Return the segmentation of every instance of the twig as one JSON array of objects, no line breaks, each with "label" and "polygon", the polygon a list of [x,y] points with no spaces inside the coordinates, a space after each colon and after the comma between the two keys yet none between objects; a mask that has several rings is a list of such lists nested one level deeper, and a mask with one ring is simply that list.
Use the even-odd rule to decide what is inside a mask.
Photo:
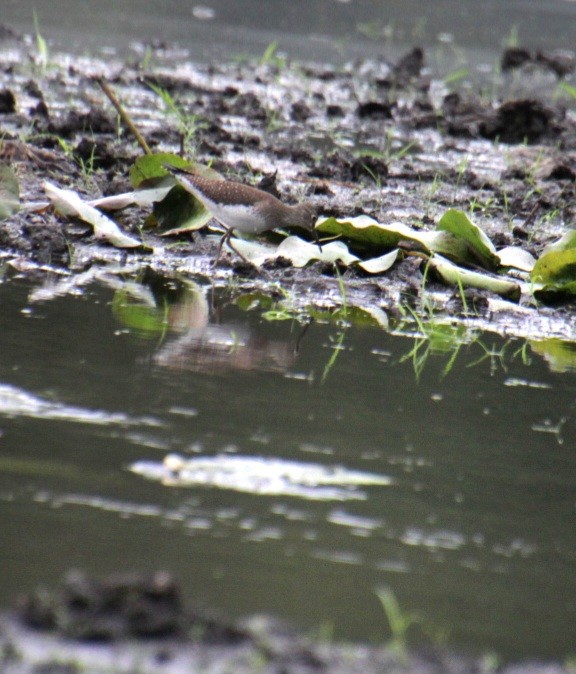
[{"label": "twig", "polygon": [[145,154],[152,155],[152,151],[144,138],[108,84],[103,78],[97,77],[96,81],[112,104],[118,113],[123,123],[133,135]]},{"label": "twig", "polygon": [[537,201],[526,218],[522,226],[523,228],[527,228],[530,224],[531,225],[541,207],[541,205],[539,201]]}]

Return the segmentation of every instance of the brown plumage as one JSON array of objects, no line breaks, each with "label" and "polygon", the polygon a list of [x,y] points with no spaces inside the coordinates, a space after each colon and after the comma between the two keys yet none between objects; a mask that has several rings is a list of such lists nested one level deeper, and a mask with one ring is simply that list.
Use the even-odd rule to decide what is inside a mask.
[{"label": "brown plumage", "polygon": [[314,227],[317,217],[316,207],[306,202],[296,205],[286,205],[269,193],[248,185],[232,181],[207,178],[165,166],[174,175],[181,186],[197,198],[213,216],[227,230],[219,245],[217,264],[224,241],[229,241],[233,230],[250,234],[256,234],[273,229],[287,227],[298,227],[312,232],[318,237]]}]

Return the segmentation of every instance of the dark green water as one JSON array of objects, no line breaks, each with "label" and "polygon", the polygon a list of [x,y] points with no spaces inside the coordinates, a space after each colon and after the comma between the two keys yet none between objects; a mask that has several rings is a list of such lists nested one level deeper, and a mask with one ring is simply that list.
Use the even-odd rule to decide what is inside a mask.
[{"label": "dark green water", "polygon": [[[230,615],[271,612],[306,629],[329,625],[338,638],[382,641],[390,635],[375,590],[390,587],[404,610],[417,611],[427,632],[447,634],[449,645],[471,651],[494,650],[508,658],[573,656],[576,622],[576,374],[554,371],[532,346],[487,335],[460,350],[449,373],[442,374],[453,352],[430,354],[418,381],[411,359],[402,360],[415,344],[414,339],[377,329],[312,323],[294,353],[301,328],[292,321],[266,322],[258,309],[243,311],[232,293],[209,293],[209,325],[205,325],[207,305],[185,294],[162,314],[177,332],[143,332],[159,320],[143,287],[136,308],[126,310],[121,292],[93,285],[83,294],[30,303],[31,285],[18,279],[0,284],[0,524],[2,535],[0,605],[6,606],[19,594],[56,581],[72,566],[101,575],[121,569],[166,569],[178,575],[189,598]],[[170,451],[190,456],[220,454],[270,457],[363,471],[393,477],[393,485],[360,487],[364,500],[311,500],[294,496],[257,494],[207,486],[169,487],[128,471],[135,461],[160,462]]]},{"label": "dark green water", "polygon": [[410,0],[314,0],[288,2],[281,0],[220,0],[192,3],[181,0],[138,0],[101,0],[97,3],[86,0],[3,0],[1,22],[20,31],[34,35],[33,13],[37,15],[41,34],[48,39],[51,49],[80,54],[114,50],[143,59],[142,44],[178,46],[187,50],[192,60],[230,59],[242,55],[261,56],[271,43],[277,43],[281,51],[296,59],[333,63],[355,58],[382,56],[389,58],[415,45],[425,46],[428,64],[444,63],[450,68],[461,66],[465,54],[472,64],[497,62],[503,45],[517,42],[529,49],[573,49],[576,31],[576,5],[570,0],[437,0],[432,3]]}]

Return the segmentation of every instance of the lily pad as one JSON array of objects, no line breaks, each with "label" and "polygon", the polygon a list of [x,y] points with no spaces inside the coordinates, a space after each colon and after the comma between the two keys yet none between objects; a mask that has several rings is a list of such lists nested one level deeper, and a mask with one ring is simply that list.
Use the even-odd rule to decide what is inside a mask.
[{"label": "lily pad", "polygon": [[343,237],[350,241],[369,245],[373,247],[386,248],[393,248],[403,241],[411,241],[423,245],[425,249],[429,251],[426,233],[420,233],[401,223],[395,223],[391,225],[384,225],[365,215],[348,218],[337,218],[333,217],[319,218],[315,228],[320,232]]},{"label": "lily pad", "polygon": [[325,244],[320,251],[317,245],[306,241],[296,236],[289,236],[276,247],[270,245],[244,239],[235,238],[230,241],[229,250],[235,250],[255,265],[260,266],[269,259],[280,257],[290,260],[295,267],[302,267],[313,261],[336,262],[338,261],[346,265],[359,261],[358,257],[350,253],[344,242],[336,241]]},{"label": "lily pad", "polygon": [[148,154],[138,157],[129,171],[129,177],[132,185],[136,188],[145,182],[153,178],[163,178],[169,175],[163,164],[169,164],[179,168],[185,168],[189,167],[189,162],[180,156],[173,153],[160,153]]},{"label": "lily pad", "polygon": [[89,224],[94,228],[94,233],[97,238],[104,239],[116,247],[123,248],[134,248],[143,246],[142,242],[122,232],[114,222],[95,208],[84,202],[74,190],[61,189],[45,180],[43,184],[45,192],[57,211],[62,215],[69,217],[76,217]]},{"label": "lily pad", "polygon": [[[187,160],[173,153],[161,152],[163,153],[146,154],[137,158],[129,172],[130,181],[134,187],[138,187],[144,184],[148,186],[150,179],[164,178],[170,175],[168,171],[164,168],[165,163],[176,168],[189,170],[200,175],[213,179],[223,179],[219,173],[208,167]],[[173,180],[175,185],[177,180]]]},{"label": "lily pad", "polygon": [[531,272],[537,260],[531,255],[531,253],[522,248],[515,246],[509,246],[499,250],[497,253],[501,267],[505,267],[512,268],[527,272]]},{"label": "lily pad", "polygon": [[100,210],[112,211],[121,210],[130,206],[149,207],[155,203],[163,200],[166,196],[174,187],[174,181],[171,179],[164,179],[157,187],[132,191],[130,192],[104,197],[86,202],[91,206]]},{"label": "lily pad", "polygon": [[519,300],[521,292],[520,287],[517,283],[485,274],[464,269],[461,268],[439,255],[434,255],[429,262],[430,268],[434,270],[442,279],[445,282],[451,285],[461,285],[464,287],[471,287],[486,290],[515,301]]},{"label": "lily pad", "polygon": [[531,280],[538,285],[534,292],[535,296],[540,299],[546,301],[548,294],[561,294],[576,295],[576,248],[572,248],[565,250],[554,250],[543,255],[536,263],[531,274]]},{"label": "lily pad", "polygon": [[399,248],[379,257],[358,262],[358,266],[362,268],[365,271],[371,274],[379,274],[390,269],[396,260],[400,252]]},{"label": "lily pad", "polygon": [[410,244],[426,254],[438,253],[444,255],[457,262],[463,263],[477,261],[477,256],[470,254],[471,245],[467,237],[463,236],[463,228],[456,228],[455,232],[442,230],[433,232],[419,231],[401,223],[395,223],[388,225],[384,225],[369,217],[363,215],[358,217],[346,218],[320,218],[316,226],[318,231],[336,236],[340,236],[349,241],[369,247],[380,249],[397,248],[401,243]]},{"label": "lily pad", "polygon": [[201,229],[212,219],[211,213],[195,198],[180,185],[175,185],[162,200],[153,204],[153,217],[161,229],[166,231],[161,232],[162,236],[171,236]]},{"label": "lily pad", "polygon": [[478,226],[471,222],[467,215],[463,212],[455,209],[449,209],[442,217],[439,221],[437,227],[438,231],[446,231],[451,233],[466,242],[470,255],[484,267],[490,269],[496,269],[499,265],[499,260],[494,245],[482,230]]}]

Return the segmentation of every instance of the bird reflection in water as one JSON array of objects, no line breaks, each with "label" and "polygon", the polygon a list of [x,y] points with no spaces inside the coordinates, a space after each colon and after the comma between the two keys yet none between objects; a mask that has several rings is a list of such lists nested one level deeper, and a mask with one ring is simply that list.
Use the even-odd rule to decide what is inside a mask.
[{"label": "bird reflection in water", "polygon": [[148,291],[146,300],[143,291],[137,293],[124,288],[122,292],[122,302],[117,302],[115,312],[118,319],[135,327],[130,315],[135,315],[135,307],[141,312],[143,301],[152,312],[158,311],[158,324],[165,331],[170,333],[153,356],[154,365],[175,370],[211,373],[219,373],[231,370],[286,372],[297,358],[297,345],[295,341],[273,340],[254,332],[247,323],[211,323],[210,307],[206,295],[206,288],[191,281],[163,277],[149,271],[142,283]]}]

